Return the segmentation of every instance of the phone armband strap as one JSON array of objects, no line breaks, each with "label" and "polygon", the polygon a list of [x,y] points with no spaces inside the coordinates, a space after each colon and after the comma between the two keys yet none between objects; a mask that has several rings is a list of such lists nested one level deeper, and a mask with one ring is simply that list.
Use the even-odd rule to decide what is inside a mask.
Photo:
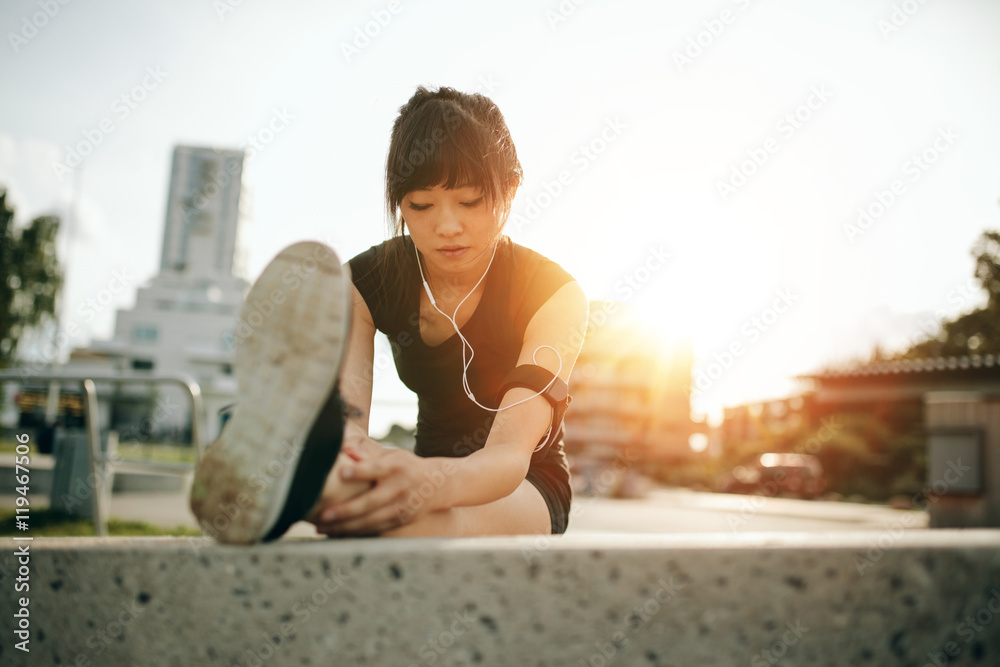
[{"label": "phone armband strap", "polygon": [[561,425],[566,410],[572,399],[569,394],[567,384],[548,370],[541,366],[530,364],[524,364],[514,368],[503,380],[497,397],[498,403],[502,401],[507,391],[514,387],[524,387],[530,389],[545,398],[552,405],[553,413],[551,423],[551,432],[556,432]]}]

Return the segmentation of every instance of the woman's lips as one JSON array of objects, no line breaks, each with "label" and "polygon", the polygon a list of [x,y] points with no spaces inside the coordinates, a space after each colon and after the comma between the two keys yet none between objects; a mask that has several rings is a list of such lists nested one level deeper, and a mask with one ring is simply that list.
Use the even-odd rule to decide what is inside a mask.
[{"label": "woman's lips", "polygon": [[438,252],[447,258],[457,258],[462,256],[468,249],[468,247],[460,247],[456,248],[439,248]]}]

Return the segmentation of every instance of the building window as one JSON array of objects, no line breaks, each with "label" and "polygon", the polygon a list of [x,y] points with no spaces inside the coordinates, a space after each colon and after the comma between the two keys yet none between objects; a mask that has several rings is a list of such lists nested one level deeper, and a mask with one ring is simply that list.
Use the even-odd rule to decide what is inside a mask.
[{"label": "building window", "polygon": [[147,359],[133,359],[131,365],[133,370],[154,370],[154,361]]},{"label": "building window", "polygon": [[232,365],[227,363],[221,365],[221,371],[223,375],[232,375]]},{"label": "building window", "polygon": [[158,336],[158,332],[157,327],[150,325],[135,325],[133,329],[133,341],[139,343],[152,343],[156,341]]}]

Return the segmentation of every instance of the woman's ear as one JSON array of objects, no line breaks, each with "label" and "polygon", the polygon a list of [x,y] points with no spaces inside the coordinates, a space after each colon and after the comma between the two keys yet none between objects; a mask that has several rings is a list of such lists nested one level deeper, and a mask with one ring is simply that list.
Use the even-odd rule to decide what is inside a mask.
[{"label": "woman's ear", "polygon": [[514,172],[508,180],[507,184],[507,188],[510,193],[510,199],[514,199],[513,198],[516,192],[521,183],[521,179],[520,174]]}]

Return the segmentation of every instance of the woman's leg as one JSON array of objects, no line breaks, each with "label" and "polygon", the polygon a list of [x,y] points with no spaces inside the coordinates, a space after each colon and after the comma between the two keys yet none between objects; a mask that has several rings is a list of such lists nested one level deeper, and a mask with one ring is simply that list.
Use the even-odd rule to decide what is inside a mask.
[{"label": "woman's leg", "polygon": [[382,537],[465,537],[491,535],[551,534],[551,522],[548,507],[539,491],[532,483],[524,480],[512,494],[489,503],[480,505],[454,508],[425,514],[413,522],[382,533]]}]

